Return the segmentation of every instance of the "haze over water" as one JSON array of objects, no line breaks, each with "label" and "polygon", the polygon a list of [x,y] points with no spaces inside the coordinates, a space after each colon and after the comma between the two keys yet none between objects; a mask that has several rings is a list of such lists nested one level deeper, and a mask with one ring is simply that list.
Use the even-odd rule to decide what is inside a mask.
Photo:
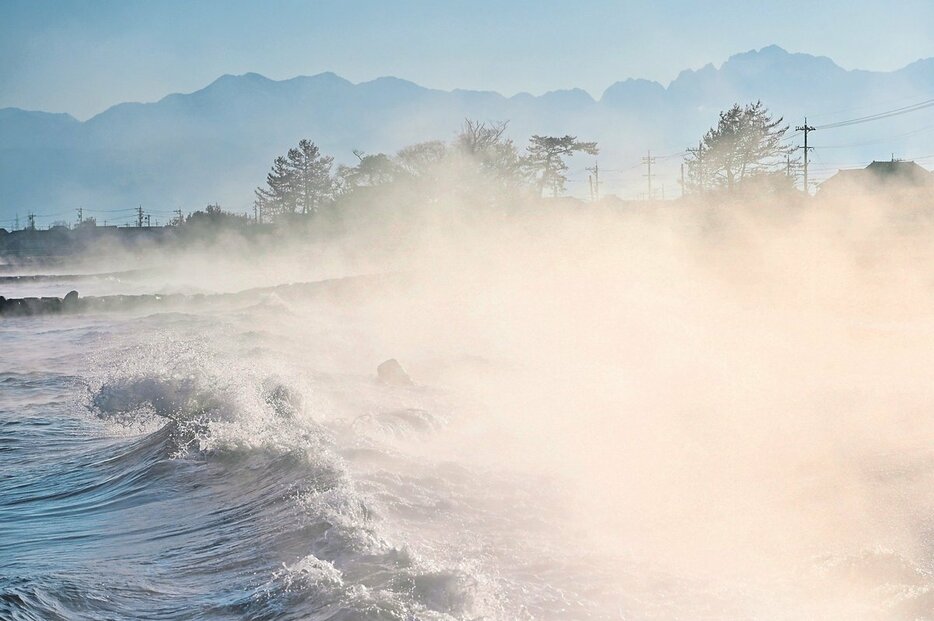
[{"label": "haze over water", "polygon": [[[372,274],[311,288],[289,286],[128,313],[3,319],[2,498],[2,614],[12,618],[435,619],[923,618],[931,611],[929,391],[925,378],[931,362],[929,224],[905,234],[877,205],[864,205],[855,220],[852,211],[725,214],[705,210],[633,213],[558,210],[503,223],[476,222],[445,233],[427,231],[403,251],[367,250],[293,244],[237,259],[216,249],[170,258],[151,253],[140,271],[77,282],[88,295],[135,291],[216,293],[295,281]],[[402,361],[415,384],[393,385],[378,381],[374,368],[389,357]],[[17,296],[71,288],[67,279],[15,284]]]}]

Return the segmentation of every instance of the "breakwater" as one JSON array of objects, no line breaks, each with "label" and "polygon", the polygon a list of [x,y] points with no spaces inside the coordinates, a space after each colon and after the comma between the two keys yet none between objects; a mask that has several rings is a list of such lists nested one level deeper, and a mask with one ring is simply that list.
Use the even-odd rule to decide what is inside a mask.
[{"label": "breakwater", "polygon": [[81,296],[74,289],[62,297],[32,297],[8,298],[0,295],[0,317],[13,317],[98,312],[119,312],[151,307],[160,308],[184,308],[219,301],[240,301],[245,302],[273,293],[287,296],[292,295],[306,296],[325,294],[332,298],[345,298],[364,291],[371,286],[391,279],[400,285],[402,275],[397,273],[353,276],[310,282],[284,284],[275,286],[254,288],[232,293],[202,294],[158,294]]}]

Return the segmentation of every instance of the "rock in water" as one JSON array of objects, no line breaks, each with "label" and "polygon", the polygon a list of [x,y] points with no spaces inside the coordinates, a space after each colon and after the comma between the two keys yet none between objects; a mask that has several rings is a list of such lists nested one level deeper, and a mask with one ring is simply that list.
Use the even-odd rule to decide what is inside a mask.
[{"label": "rock in water", "polygon": [[384,361],[377,368],[378,378],[385,383],[395,385],[412,385],[413,383],[411,379],[399,362],[395,358]]},{"label": "rock in water", "polygon": [[62,310],[66,312],[73,312],[77,310],[77,306],[78,300],[79,295],[77,291],[73,290],[66,294],[62,301]]}]

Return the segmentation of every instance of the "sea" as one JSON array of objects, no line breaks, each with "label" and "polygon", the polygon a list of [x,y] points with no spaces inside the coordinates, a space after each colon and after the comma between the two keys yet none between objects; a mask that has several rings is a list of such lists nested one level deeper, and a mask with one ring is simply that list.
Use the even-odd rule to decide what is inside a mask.
[{"label": "sea", "polygon": [[[162,293],[191,296],[166,304],[141,304],[128,309],[20,317],[0,317],[0,619],[15,621],[80,620],[326,620],[330,621],[656,619],[934,618],[934,583],[929,569],[905,552],[864,540],[854,550],[818,552],[774,576],[695,563],[679,571],[678,540],[656,545],[667,561],[609,537],[615,513],[644,514],[650,505],[675,506],[680,525],[710,519],[701,493],[688,499],[660,490],[619,503],[614,488],[627,474],[600,479],[605,493],[526,460],[501,428],[477,424],[487,403],[443,380],[464,371],[494,383],[499,373],[486,358],[397,334],[403,328],[414,334],[429,320],[409,303],[399,279],[375,288],[371,279],[335,278],[302,284],[274,283],[233,294],[235,286],[188,286],[162,277],[157,270],[35,276],[34,271],[2,275],[0,290],[5,297],[62,296],[73,288],[83,296]],[[376,367],[396,358],[412,381],[383,381]],[[929,466],[908,473],[885,466],[867,478],[908,477],[927,482]],[[602,525],[584,514],[610,496],[616,499]],[[535,436],[528,411],[511,433],[522,439]],[[568,410],[565,429],[595,423]],[[738,546],[753,553],[762,543],[751,537]],[[632,450],[623,432],[613,451]],[[545,440],[535,453],[561,452]],[[649,474],[633,466],[629,478],[642,480]],[[853,609],[840,605],[874,593]],[[853,506],[854,519],[871,508]]]},{"label": "sea", "polygon": [[[601,605],[588,593],[613,577],[604,570],[587,571],[588,559],[557,545],[548,490],[536,479],[521,480],[455,451],[431,451],[461,413],[456,398],[414,376],[413,383],[386,383],[377,377],[377,365],[395,353],[366,347],[365,295],[352,291],[336,296],[285,287],[213,301],[209,295],[183,305],[0,319],[0,618],[14,620],[91,619],[304,619],[339,620],[619,618],[620,601]],[[150,272],[2,277],[5,297],[61,296],[73,289],[95,297],[166,289]]]}]

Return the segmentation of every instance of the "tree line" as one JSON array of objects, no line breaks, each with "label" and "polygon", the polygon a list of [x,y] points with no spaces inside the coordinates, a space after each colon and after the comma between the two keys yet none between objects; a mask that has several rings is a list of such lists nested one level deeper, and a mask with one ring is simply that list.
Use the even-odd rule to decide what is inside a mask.
[{"label": "tree line", "polygon": [[[354,152],[356,164],[334,166],[334,157],[323,154],[315,143],[305,138],[274,161],[263,186],[256,188],[254,205],[262,220],[271,221],[294,214],[312,215],[341,199],[376,189],[404,190],[429,202],[453,195],[497,206],[520,197],[560,196],[567,184],[567,159],[577,154],[598,155],[597,142],[579,140],[576,136],[533,135],[522,151],[506,134],[507,122],[481,122],[467,119],[452,142],[430,141],[407,146],[394,154]],[[761,101],[744,105],[736,104],[720,113],[717,124],[703,135],[697,146],[686,150],[684,193],[732,192],[753,186],[757,191],[788,191],[794,186],[789,171],[799,163],[790,157],[795,147],[784,145],[788,128],[780,117],[775,119]]]},{"label": "tree line", "polygon": [[351,166],[341,164],[335,168],[333,157],[323,154],[314,142],[304,138],[285,155],[276,158],[266,178],[266,184],[255,189],[255,209],[267,221],[294,214],[315,214],[339,199],[376,188],[400,190],[418,194],[425,201],[439,200],[442,195],[454,195],[498,206],[521,196],[561,195],[567,181],[567,159],[577,153],[598,154],[597,142],[580,141],[576,136],[532,136],[523,153],[506,134],[507,122],[481,122],[467,119],[452,142],[430,141],[404,147],[394,154],[354,152],[358,162]]},{"label": "tree line", "polygon": [[[313,215],[336,203],[357,196],[379,194],[380,200],[393,195],[401,202],[440,203],[443,198],[459,198],[474,205],[482,204],[505,208],[519,199],[561,195],[565,191],[568,170],[567,159],[577,154],[598,155],[597,142],[579,140],[576,136],[532,135],[522,150],[507,135],[508,122],[481,122],[467,119],[451,142],[429,141],[403,147],[394,154],[353,152],[358,161],[352,165],[334,165],[334,158],[321,152],[317,144],[306,138],[274,160],[264,185],[255,189],[256,220],[271,222],[295,215]],[[792,156],[797,148],[789,144],[788,126],[781,117],[775,118],[761,101],[742,105],[736,104],[719,113],[717,124],[709,129],[695,146],[685,150],[684,193],[691,195],[746,192],[778,194],[793,191],[800,160]],[[215,203],[184,218],[179,215],[170,225],[197,224],[208,226],[248,224],[249,220],[241,214],[224,211]],[[83,228],[93,228],[97,223],[93,217],[86,217],[78,224]],[[65,221],[55,221],[52,226],[68,227]],[[30,219],[27,229],[36,227]]]}]

